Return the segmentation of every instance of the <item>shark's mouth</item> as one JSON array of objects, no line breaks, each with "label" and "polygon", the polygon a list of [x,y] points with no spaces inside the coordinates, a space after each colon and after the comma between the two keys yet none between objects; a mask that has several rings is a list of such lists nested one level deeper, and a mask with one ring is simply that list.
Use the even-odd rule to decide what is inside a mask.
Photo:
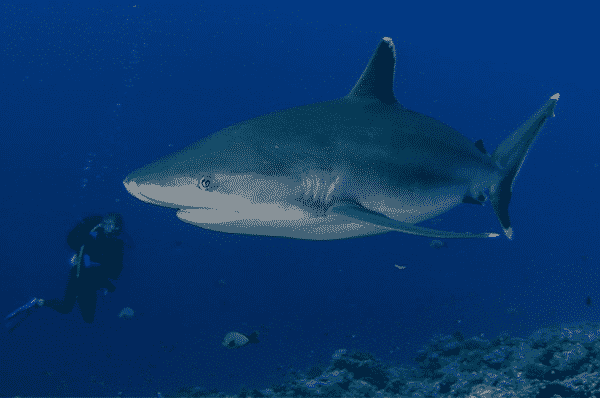
[{"label": "shark's mouth", "polygon": [[218,209],[210,207],[190,207],[182,206],[177,209],[177,213],[181,212],[179,211],[188,212],[192,212],[198,210],[203,210],[201,211],[210,210],[217,211]]},{"label": "shark's mouth", "polygon": [[141,193],[138,193],[139,197],[144,197],[142,198],[144,199],[140,198],[140,199],[148,203],[149,203],[160,206],[167,207],[176,208],[180,208],[180,206],[176,206],[171,203],[167,202],[164,202],[159,200],[153,199]]},{"label": "shark's mouth", "polygon": [[244,224],[263,223],[294,223],[312,218],[310,213],[296,206],[284,205],[280,203],[262,203],[251,207],[223,208],[199,207],[180,207],[177,213],[177,217],[183,221],[195,224],[224,224],[234,222],[243,222]]},{"label": "shark's mouth", "polygon": [[137,197],[141,200],[148,203],[163,207],[173,208],[178,210],[199,209],[212,209],[208,207],[185,206],[178,205],[173,203],[161,201],[156,199],[151,198],[141,193],[137,193]]},{"label": "shark's mouth", "polygon": [[206,207],[191,207],[189,208],[180,208],[176,213],[177,217],[183,221],[194,224],[220,224],[240,220],[241,218],[239,212],[231,211],[227,211]]}]

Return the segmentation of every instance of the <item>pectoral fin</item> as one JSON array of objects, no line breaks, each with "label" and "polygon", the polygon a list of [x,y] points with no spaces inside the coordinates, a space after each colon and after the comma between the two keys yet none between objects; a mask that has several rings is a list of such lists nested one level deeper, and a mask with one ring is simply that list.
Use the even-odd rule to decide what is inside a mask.
[{"label": "pectoral fin", "polygon": [[356,220],[360,222],[365,222],[394,230],[400,232],[434,238],[481,238],[496,237],[500,235],[496,233],[483,233],[479,234],[465,233],[458,233],[445,231],[441,231],[428,228],[420,227],[415,225],[394,220],[380,213],[372,211],[354,203],[346,202],[335,204],[328,212],[345,216]]}]

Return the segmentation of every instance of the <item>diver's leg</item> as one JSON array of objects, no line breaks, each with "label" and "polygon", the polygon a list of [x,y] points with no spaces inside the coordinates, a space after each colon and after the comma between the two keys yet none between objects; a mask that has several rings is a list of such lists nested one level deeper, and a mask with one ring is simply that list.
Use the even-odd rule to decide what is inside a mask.
[{"label": "diver's leg", "polygon": [[80,293],[77,299],[81,310],[82,316],[85,322],[89,323],[93,323],[96,307],[96,303],[97,299],[96,290],[92,289],[87,289]]},{"label": "diver's leg", "polygon": [[75,304],[77,293],[78,279],[76,276],[76,267],[72,267],[68,280],[63,300],[57,299],[48,299],[43,302],[43,306],[51,308],[55,310],[60,313],[65,314],[71,312]]}]

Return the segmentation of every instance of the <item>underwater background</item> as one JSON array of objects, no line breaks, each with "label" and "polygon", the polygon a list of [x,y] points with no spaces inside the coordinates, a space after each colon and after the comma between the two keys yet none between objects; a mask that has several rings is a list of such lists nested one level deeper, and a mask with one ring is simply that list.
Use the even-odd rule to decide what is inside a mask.
[{"label": "underwater background", "polygon": [[[85,216],[119,211],[132,244],[125,253],[125,266],[115,292],[99,296],[94,324],[83,323],[78,307],[65,316],[41,307],[11,333],[0,331],[0,395],[145,396],[169,395],[186,385],[235,395],[242,387],[260,390],[327,363],[336,350],[361,350],[391,364],[412,364],[417,352],[436,335],[456,333],[490,339],[504,333],[525,338],[540,328],[599,319],[598,264],[600,257],[598,200],[600,168],[598,137],[600,121],[596,12],[575,2],[559,7],[547,2],[505,2],[486,5],[471,1],[458,4],[435,2],[395,5],[262,2],[258,5],[172,2],[167,3],[48,2],[0,4],[0,142],[2,171],[0,312],[3,317],[32,298],[62,297],[69,269],[68,232]],[[489,152],[557,92],[561,98],[524,163],[515,182],[510,209],[514,238],[446,240],[446,247],[431,247],[431,239],[393,232],[350,240],[312,241],[218,233],[184,224],[172,210],[143,203],[128,194],[121,182],[129,172],[234,123],[282,109],[339,98],[351,91],[382,37],[392,37],[397,55],[394,91],[400,104],[448,124],[473,141],[482,139]],[[465,204],[420,225],[445,230],[502,233],[489,201],[484,207]],[[260,343],[230,351],[220,343],[230,331],[248,334],[258,330]],[[135,312],[131,320],[118,315],[128,306]]]}]

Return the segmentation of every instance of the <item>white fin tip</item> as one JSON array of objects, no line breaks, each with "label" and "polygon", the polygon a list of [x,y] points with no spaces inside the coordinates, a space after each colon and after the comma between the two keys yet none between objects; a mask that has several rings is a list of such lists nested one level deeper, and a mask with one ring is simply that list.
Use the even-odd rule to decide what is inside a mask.
[{"label": "white fin tip", "polygon": [[388,47],[392,49],[393,53],[394,59],[396,58],[396,53],[395,46],[391,38],[389,37],[384,37],[382,40],[386,42],[388,45]]},{"label": "white fin tip", "polygon": [[553,95],[550,99],[554,100],[558,100],[560,96],[559,93],[557,93]]}]

